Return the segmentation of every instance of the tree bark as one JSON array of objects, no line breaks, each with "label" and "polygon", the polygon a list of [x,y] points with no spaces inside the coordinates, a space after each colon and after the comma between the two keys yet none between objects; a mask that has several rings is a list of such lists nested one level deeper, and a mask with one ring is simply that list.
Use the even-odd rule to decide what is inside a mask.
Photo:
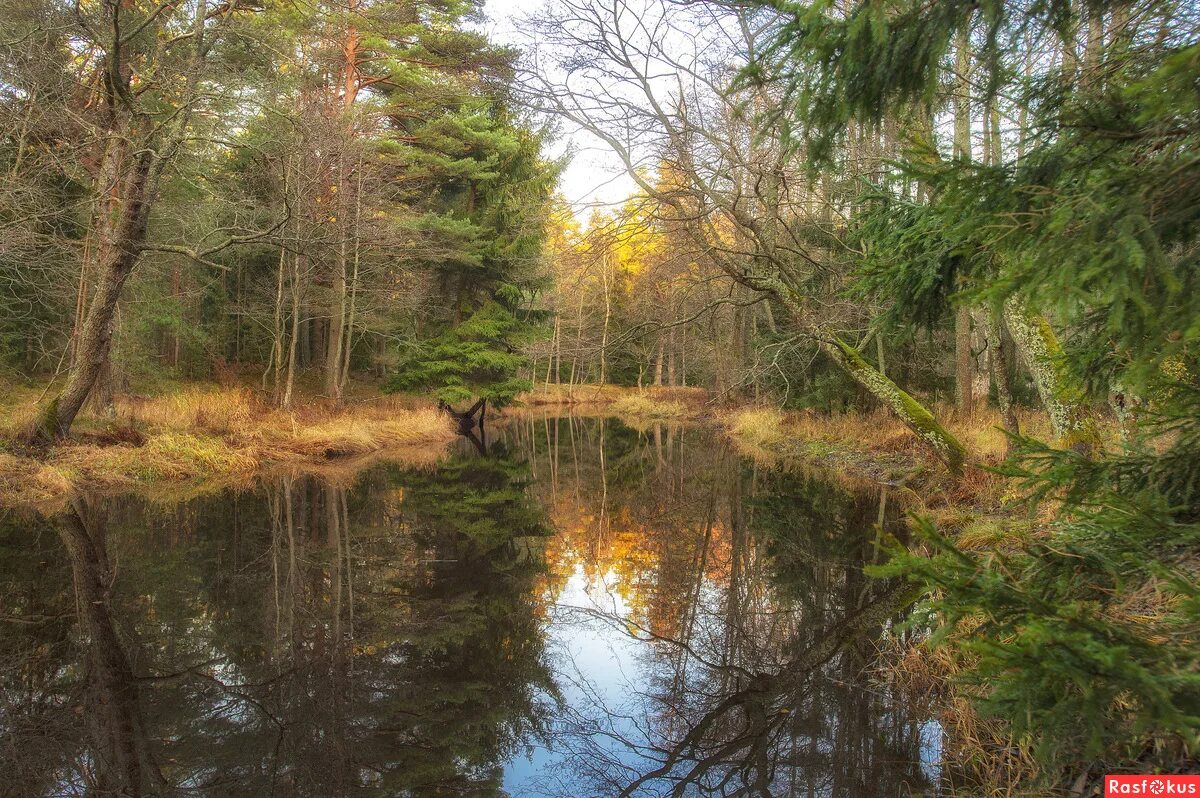
[{"label": "tree bark", "polygon": [[[997,401],[1001,413],[1003,428],[1011,435],[1020,435],[1020,428],[1014,405],[1010,377],[1010,366],[1004,347],[1001,315],[993,310],[988,316],[985,328],[988,343],[989,361],[997,393]],[[1010,438],[1005,448],[1008,453],[1012,453],[1012,442]]]},{"label": "tree bark", "polygon": [[[23,437],[30,443],[45,444],[66,436],[102,371],[110,352],[114,318],[123,287],[138,260],[145,244],[152,184],[153,149],[147,147],[133,156],[122,181],[121,197],[111,234],[101,256],[95,290],[77,340],[75,359],[63,390],[40,407],[37,415]],[[106,159],[120,158],[125,149],[114,138],[106,153]]]},{"label": "tree bark", "polygon": [[607,354],[608,336],[611,311],[610,279],[609,272],[609,257],[606,252],[602,257],[602,276],[605,311],[600,352],[599,385],[606,385]]},{"label": "tree bark", "polygon": [[105,53],[97,76],[102,87],[102,124],[104,147],[94,193],[111,197],[98,203],[100,210],[93,224],[97,243],[96,285],[76,341],[75,354],[63,391],[45,401],[21,437],[31,443],[44,444],[66,436],[109,358],[114,319],[123,287],[145,248],[150,211],[157,192],[159,178],[168,161],[177,154],[187,132],[203,73],[203,65],[210,45],[204,36],[208,12],[207,0],[198,0],[194,7],[190,46],[193,54],[169,134],[159,128],[160,107],[148,112],[137,108],[137,98],[131,87],[130,48],[124,46],[122,26],[125,4],[110,0],[100,0],[104,18],[108,20],[103,37],[97,37]]},{"label": "tree bark", "polygon": [[[956,79],[954,106],[954,157],[969,162],[972,158],[970,99],[970,72],[969,31],[965,26],[958,36],[955,67]],[[973,414],[973,387],[974,381],[971,350],[971,314],[969,306],[964,303],[958,307],[955,318],[955,367],[956,405],[963,418]]]},{"label": "tree bark", "polygon": [[928,446],[952,474],[961,475],[966,453],[964,447],[952,434],[939,424],[931,412],[870,364],[855,350],[835,335],[817,332],[817,339],[821,350],[836,364],[871,394],[890,408],[903,423],[924,443]]},{"label": "tree bark", "polygon": [[301,313],[300,290],[300,254],[293,254],[293,270],[291,280],[291,331],[288,354],[285,384],[281,400],[281,406],[286,409],[290,408],[294,385],[294,377],[297,365],[297,346],[300,335],[300,317]]},{"label": "tree bark", "polygon": [[1004,318],[1020,355],[1033,377],[1035,386],[1051,421],[1053,433],[1059,446],[1071,448],[1088,455],[1098,441],[1097,433],[1083,406],[1083,392],[1073,376],[1066,372],[1061,363],[1061,346],[1051,326],[1043,316],[1030,312],[1021,298],[1013,297],[1006,301],[1004,307]]},{"label": "tree bark", "polygon": [[677,383],[676,366],[676,326],[671,326],[669,333],[667,359],[667,382],[669,386],[675,387]]},{"label": "tree bark", "polygon": [[654,359],[655,363],[654,370],[654,386],[659,387],[663,386],[664,363],[664,341],[660,334],[657,346],[656,353]]},{"label": "tree bark", "polygon": [[963,417],[970,417],[974,411],[974,380],[971,341],[971,309],[964,303],[957,308],[955,324],[955,362],[956,406]]}]

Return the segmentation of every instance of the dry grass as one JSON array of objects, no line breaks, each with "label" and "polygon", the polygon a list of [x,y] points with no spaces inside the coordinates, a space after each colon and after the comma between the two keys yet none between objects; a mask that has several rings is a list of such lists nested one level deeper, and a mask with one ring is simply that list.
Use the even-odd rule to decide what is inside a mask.
[{"label": "dry grass", "polygon": [[117,418],[156,429],[194,432],[220,437],[232,445],[252,450],[262,459],[283,459],[292,455],[309,458],[328,458],[370,452],[397,446],[445,442],[454,435],[447,416],[428,406],[413,409],[412,399],[379,399],[340,406],[321,400],[308,400],[287,411],[273,408],[257,393],[245,388],[191,389],[156,398],[121,397],[117,403]]},{"label": "dry grass", "polygon": [[616,415],[647,419],[673,419],[685,417],[689,412],[688,407],[683,403],[643,393],[630,393],[618,398],[609,405],[609,410]]},{"label": "dry grass", "polygon": [[454,436],[446,415],[432,408],[412,411],[401,411],[399,415],[380,417],[376,414],[358,413],[333,417],[327,420],[296,427],[290,437],[285,427],[284,434],[268,441],[273,448],[309,458],[329,458],[363,454],[391,448],[446,442]]},{"label": "dry grass", "polygon": [[[279,463],[304,465],[403,448],[422,447],[440,449],[455,436],[449,418],[428,405],[420,406],[411,398],[375,398],[340,407],[323,400],[305,400],[289,411],[275,409],[255,391],[242,387],[190,387],[158,397],[118,396],[113,419],[81,418],[75,438],[56,446],[39,459],[0,453],[0,504],[25,504],[64,495],[74,486],[115,489],[231,477],[243,478]],[[5,417],[18,420],[28,414],[28,408],[10,408]]]},{"label": "dry grass", "polygon": [[975,710],[970,692],[963,687],[957,676],[971,667],[945,647],[935,648],[923,643],[903,647],[897,637],[892,647],[884,652],[883,661],[887,662],[884,673],[915,712],[925,715],[936,715],[946,734],[942,760],[958,766],[959,777],[969,781],[968,794],[998,798],[1029,794],[1028,785],[1036,781],[1038,768],[1025,747],[1014,744],[1007,724],[1000,719],[983,717]]},{"label": "dry grass", "polygon": [[520,403],[530,406],[561,405],[608,405],[631,396],[645,396],[661,403],[677,403],[694,410],[708,399],[707,390],[697,387],[664,387],[660,386],[641,388],[611,385],[583,384],[568,385],[562,384],[539,384],[531,391],[516,397]]},{"label": "dry grass", "polygon": [[[938,406],[932,411],[968,450],[968,468],[961,478],[951,479],[934,457],[902,422],[886,409],[838,414],[822,414],[808,411],[786,412],[755,407],[735,411],[721,419],[730,436],[746,453],[755,456],[795,458],[821,464],[831,470],[888,482],[901,482],[917,489],[911,497],[922,511],[949,528],[957,528],[970,519],[962,513],[965,508],[993,511],[1001,506],[1005,487],[1003,479],[980,466],[991,466],[1003,461],[1008,443],[997,412],[987,409],[967,418],[959,418],[952,407]],[[1048,423],[1041,413],[1027,412],[1020,419],[1023,429],[1036,434],[1048,433]]]},{"label": "dry grass", "polygon": [[4,503],[15,505],[29,505],[36,506],[54,503],[68,492],[71,486],[67,478],[58,469],[32,459],[0,453],[0,498],[5,499]]},{"label": "dry grass", "polygon": [[755,408],[742,409],[731,417],[728,423],[729,432],[738,442],[769,450],[780,445],[785,437],[784,429],[785,419],[784,414],[776,408]]}]

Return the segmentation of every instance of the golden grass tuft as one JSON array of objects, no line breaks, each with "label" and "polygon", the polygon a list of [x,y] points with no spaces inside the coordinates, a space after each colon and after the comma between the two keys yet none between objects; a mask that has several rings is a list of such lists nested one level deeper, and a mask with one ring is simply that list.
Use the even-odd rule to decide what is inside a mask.
[{"label": "golden grass tuft", "polygon": [[448,416],[434,409],[426,409],[389,413],[385,416],[380,410],[335,416],[319,422],[297,425],[290,436],[286,425],[272,429],[270,437],[264,445],[307,457],[328,458],[362,454],[389,448],[410,446],[451,440],[454,433]]},{"label": "golden grass tuft", "polygon": [[70,483],[66,476],[56,468],[33,459],[14,456],[0,452],[0,497],[10,498],[12,504],[37,505],[55,501],[69,491]]},{"label": "golden grass tuft", "polygon": [[771,449],[780,443],[785,437],[784,430],[785,418],[783,412],[771,407],[754,407],[735,412],[727,422],[730,434],[739,442],[766,449]]},{"label": "golden grass tuft", "polygon": [[108,487],[132,483],[170,481],[199,478],[220,474],[249,474],[259,466],[260,461],[252,452],[231,446],[222,439],[209,435],[173,431],[160,433],[148,438],[144,446],[117,445],[107,446],[85,445],[67,445],[58,447],[52,456],[53,463],[83,483]]},{"label": "golden grass tuft", "polygon": [[153,398],[131,395],[119,395],[113,399],[118,416],[149,425],[176,430],[201,430],[214,434],[224,434],[248,431],[269,412],[269,407],[253,392],[246,388],[187,387],[179,391]]},{"label": "golden grass tuft", "polygon": [[688,413],[688,407],[681,402],[663,399],[644,393],[630,393],[618,398],[609,405],[609,410],[618,415],[649,419],[671,419],[685,417]]},{"label": "golden grass tuft", "polygon": [[[162,396],[121,395],[115,398],[116,418],[81,418],[79,434],[45,452],[42,459],[0,452],[0,504],[28,504],[63,497],[75,486],[96,489],[164,488],[168,485],[236,478],[242,480],[277,463],[300,467],[404,448],[406,463],[417,446],[438,450],[423,459],[433,459],[456,434],[449,418],[416,397],[377,397],[342,406],[318,398],[302,401],[289,411],[273,408],[262,395],[246,387],[189,386]],[[6,413],[8,420],[19,419],[23,405]]]},{"label": "golden grass tuft", "polygon": [[708,400],[708,393],[704,388],[688,386],[651,386],[640,388],[627,386],[588,384],[552,384],[537,384],[532,390],[516,397],[519,403],[528,406],[561,405],[609,405],[631,395],[645,395],[661,402],[674,402],[693,409]]}]

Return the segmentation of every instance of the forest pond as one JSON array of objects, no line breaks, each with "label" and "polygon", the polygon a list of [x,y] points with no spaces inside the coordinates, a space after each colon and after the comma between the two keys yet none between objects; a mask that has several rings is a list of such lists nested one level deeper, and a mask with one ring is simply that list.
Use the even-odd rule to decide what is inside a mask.
[{"label": "forest pond", "polygon": [[863,575],[887,532],[903,536],[900,511],[887,491],[856,489],[802,470],[745,459],[705,428],[529,414],[516,417],[433,463],[377,464],[354,475],[276,476],[244,489],[177,502],[85,497],[54,519],[10,511],[0,517],[0,795],[399,796],[905,796],[937,792],[941,729],[910,710],[881,672],[881,660],[909,635],[897,586]]}]

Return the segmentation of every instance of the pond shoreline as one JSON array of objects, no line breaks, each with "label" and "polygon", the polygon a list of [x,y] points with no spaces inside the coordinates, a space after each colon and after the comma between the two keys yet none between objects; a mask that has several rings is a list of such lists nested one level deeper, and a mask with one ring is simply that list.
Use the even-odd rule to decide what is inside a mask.
[{"label": "pond shoreline", "polygon": [[[136,496],[158,503],[176,503],[224,490],[241,491],[277,474],[314,476],[331,485],[350,485],[370,466],[383,461],[428,467],[447,458],[458,437],[449,416],[413,397],[378,397],[337,407],[309,397],[287,412],[271,408],[252,390],[190,387],[181,392],[157,398],[118,397],[113,419],[90,419],[72,440],[38,453],[0,449],[0,507],[33,509],[47,516],[63,512],[74,496]],[[768,466],[804,470],[851,487],[883,486],[904,511],[931,518],[966,545],[1002,545],[1007,512],[1000,495],[1006,486],[1003,478],[980,467],[1000,460],[996,450],[969,466],[963,478],[953,478],[915,439],[881,413],[828,416],[750,406],[713,411],[704,403],[708,395],[697,389],[603,389],[562,397],[538,395],[496,417],[496,427],[519,423],[523,417],[611,416],[640,431],[666,424],[699,425],[728,441],[739,455]],[[890,678],[924,700],[952,736],[956,727],[982,723],[952,683],[959,668],[916,643],[888,652]],[[979,416],[955,432],[980,435],[990,419]],[[1004,739],[1004,724],[986,726],[989,738]]]},{"label": "pond shoreline", "polygon": [[191,386],[180,392],[157,397],[117,396],[111,417],[88,418],[72,438],[39,451],[16,446],[10,433],[0,437],[0,506],[30,506],[49,510],[64,504],[73,492],[190,495],[230,486],[284,468],[317,472],[334,466],[355,469],[391,451],[406,460],[435,460],[456,435],[450,418],[431,405],[405,397],[379,397],[338,406],[316,398],[302,399],[289,410],[274,409],[256,392],[249,389]]},{"label": "pond shoreline", "polygon": [[[353,472],[377,459],[436,460],[456,436],[451,420],[424,398],[375,396],[336,406],[318,397],[303,397],[288,411],[272,408],[260,392],[246,388],[193,385],[162,396],[117,395],[111,415],[86,419],[73,438],[42,450],[23,449],[12,442],[11,432],[0,434],[0,507],[27,506],[50,508],[64,503],[73,492],[189,495],[207,492],[283,469],[317,472],[330,469]],[[897,487],[907,505],[958,527],[963,514],[996,513],[1000,478],[977,468],[1000,460],[993,450],[962,479],[953,479],[920,444],[881,413],[826,415],[749,406],[712,409],[702,388],[593,386],[551,386],[538,387],[506,414],[561,412],[570,414],[614,416],[635,424],[690,422],[713,426],[743,454],[764,461],[781,461],[809,466],[844,479]],[[8,411],[8,430],[19,428],[22,406]],[[991,419],[976,418],[970,428],[984,430]]]}]

